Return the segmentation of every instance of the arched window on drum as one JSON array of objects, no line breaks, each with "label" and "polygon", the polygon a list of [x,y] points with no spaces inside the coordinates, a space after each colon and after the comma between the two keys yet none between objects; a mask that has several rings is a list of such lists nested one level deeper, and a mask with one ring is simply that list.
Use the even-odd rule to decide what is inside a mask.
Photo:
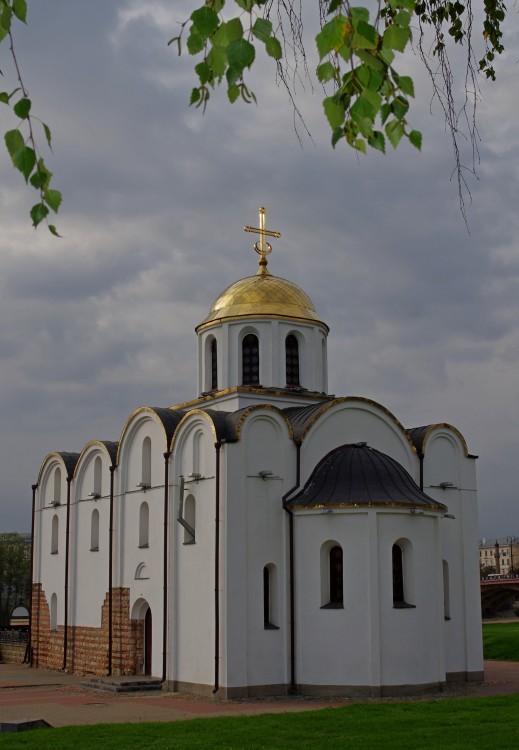
[{"label": "arched window on drum", "polygon": [[249,334],[244,337],[242,344],[242,385],[260,385],[259,370],[259,342],[258,337],[254,334]]}]

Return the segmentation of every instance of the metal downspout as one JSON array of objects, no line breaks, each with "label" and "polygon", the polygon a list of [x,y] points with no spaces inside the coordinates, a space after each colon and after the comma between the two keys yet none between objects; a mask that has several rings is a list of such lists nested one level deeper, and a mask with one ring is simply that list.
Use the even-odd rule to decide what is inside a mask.
[{"label": "metal downspout", "polygon": [[112,676],[113,644],[113,526],[114,504],[114,478],[116,466],[112,465],[109,467],[110,475],[110,494],[109,517],[109,560],[108,583],[108,591],[109,595],[108,602],[108,676]]},{"label": "metal downspout", "polygon": [[38,483],[32,485],[32,510],[31,533],[30,567],[31,571],[31,579],[29,605],[29,634],[27,651],[24,659],[24,663],[28,663],[31,667],[33,663],[32,652],[32,641],[33,619],[32,620],[33,609],[32,605],[33,601],[34,579],[34,544],[35,522],[35,513],[36,491],[38,487]]},{"label": "metal downspout", "polygon": [[168,520],[169,480],[169,460],[171,455],[171,451],[166,451],[163,455],[165,460],[164,477],[164,525],[163,548],[163,642],[162,646],[163,650],[162,682],[166,681],[167,667],[167,644],[168,622],[167,616],[168,614]]},{"label": "metal downspout", "polygon": [[67,504],[66,527],[65,571],[64,596],[64,628],[63,651],[63,663],[62,670],[66,671],[67,661],[68,635],[68,599],[69,577],[69,563],[70,541],[70,498],[72,477],[67,477]]},{"label": "metal downspout", "polygon": [[214,687],[211,693],[216,694],[219,689],[219,661],[220,657],[219,650],[220,610],[220,603],[219,590],[220,582],[219,578],[220,556],[220,473],[221,447],[222,441],[215,442],[216,457],[215,480],[215,589],[214,593],[215,635],[215,642],[214,646],[215,654],[214,679]]},{"label": "metal downspout", "polygon": [[290,690],[293,695],[297,694],[296,679],[295,640],[295,576],[294,553],[294,516],[292,512],[288,507],[286,503],[287,498],[291,494],[299,487],[300,481],[300,452],[301,444],[296,441],[296,484],[285,493],[282,498],[283,509],[287,512],[289,519],[289,596],[290,618]]}]

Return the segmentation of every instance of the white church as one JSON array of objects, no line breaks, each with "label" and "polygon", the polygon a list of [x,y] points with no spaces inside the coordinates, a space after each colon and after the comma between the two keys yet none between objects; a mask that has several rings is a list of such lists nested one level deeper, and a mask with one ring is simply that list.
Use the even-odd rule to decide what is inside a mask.
[{"label": "white church", "polygon": [[266,229],[265,212],[261,209],[256,243],[260,266],[255,274],[232,283],[216,299],[198,326],[198,396],[188,403],[165,407],[139,407],[128,417],[117,442],[91,440],[80,453],[52,452],[44,458],[33,492],[33,587],[30,645],[33,665],[90,675],[150,675],[163,679],[165,688],[225,698],[291,694],[382,696],[438,691],[446,681],[483,679],[475,462],[460,431],[445,422],[407,429],[387,408],[366,397],[327,394],[327,324],[321,320],[308,295],[295,284],[272,274],[267,266],[268,238],[280,236]]}]

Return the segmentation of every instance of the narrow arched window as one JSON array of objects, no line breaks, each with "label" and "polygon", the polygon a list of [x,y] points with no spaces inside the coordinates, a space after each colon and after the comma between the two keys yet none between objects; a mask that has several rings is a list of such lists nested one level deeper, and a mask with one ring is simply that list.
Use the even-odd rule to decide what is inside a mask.
[{"label": "narrow arched window", "polygon": [[329,585],[330,595],[329,600],[331,605],[342,606],[343,604],[343,552],[341,547],[336,545],[330,549],[329,558]]},{"label": "narrow arched window", "polygon": [[57,628],[57,597],[56,593],[51,594],[50,607],[50,629],[55,631]]},{"label": "narrow arched window", "polygon": [[93,509],[91,517],[91,540],[90,551],[99,551],[99,512],[97,509]]},{"label": "narrow arched window", "polygon": [[260,381],[259,376],[259,344],[258,337],[253,334],[249,334],[244,337],[242,344],[242,385],[259,385]]},{"label": "narrow arched window", "polygon": [[287,386],[300,386],[299,365],[299,346],[297,338],[292,334],[286,337],[285,346],[286,374],[286,382]]},{"label": "narrow arched window", "polygon": [[217,342],[214,338],[211,343],[211,390],[217,390],[218,384],[218,378],[217,355]]},{"label": "narrow arched window", "polygon": [[146,502],[142,502],[139,511],[139,548],[147,548],[149,545],[149,507]]},{"label": "narrow arched window", "polygon": [[264,629],[279,629],[276,624],[277,616],[277,584],[276,567],[273,565],[266,565],[263,570],[263,602],[264,624]]},{"label": "narrow arched window", "polygon": [[99,497],[102,495],[102,460],[100,456],[96,456],[94,463],[94,485],[93,490],[95,495]]},{"label": "narrow arched window", "polygon": [[151,487],[151,438],[147,437],[143,439],[142,450],[142,463],[141,482],[144,487],[147,488]]},{"label": "narrow arched window", "polygon": [[392,568],[393,590],[393,605],[398,606],[405,603],[404,592],[404,565],[402,548],[398,544],[394,544],[392,548]]},{"label": "narrow arched window", "polygon": [[58,548],[59,526],[59,520],[57,515],[54,515],[52,520],[51,535],[51,554],[58,554]]},{"label": "narrow arched window", "polygon": [[54,472],[54,479],[53,498],[52,505],[59,505],[61,501],[61,468],[56,468]]}]

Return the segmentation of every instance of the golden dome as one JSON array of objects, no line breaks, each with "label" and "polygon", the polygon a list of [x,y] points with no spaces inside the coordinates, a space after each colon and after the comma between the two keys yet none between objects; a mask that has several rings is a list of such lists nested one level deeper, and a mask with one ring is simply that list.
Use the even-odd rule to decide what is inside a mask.
[{"label": "golden dome", "polygon": [[306,293],[294,283],[271,274],[262,272],[239,280],[228,287],[218,296],[205,319],[195,328],[196,332],[213,324],[225,320],[247,318],[273,318],[318,324],[329,330],[327,325],[318,318],[312,302]]}]

